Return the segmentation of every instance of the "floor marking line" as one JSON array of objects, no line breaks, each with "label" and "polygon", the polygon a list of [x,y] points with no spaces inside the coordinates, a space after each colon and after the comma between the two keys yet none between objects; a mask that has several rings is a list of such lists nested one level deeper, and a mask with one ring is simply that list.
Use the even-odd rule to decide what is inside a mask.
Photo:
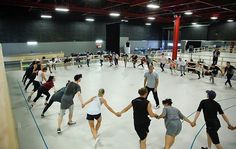
[{"label": "floor marking line", "polygon": [[[190,149],[192,149],[195,142],[198,136],[203,129],[206,124],[204,124],[200,129],[196,135],[195,136],[190,147]],[[230,106],[224,109],[223,111],[225,111],[231,108],[236,107],[236,105],[231,105],[233,106]]]},{"label": "floor marking line", "polygon": [[44,144],[45,144],[46,149],[48,149],[47,143],[46,142],[39,127],[37,122],[30,108],[26,98],[20,85],[19,81],[17,81],[22,94],[27,105],[28,109],[30,112],[32,116],[38,130],[40,134]]}]

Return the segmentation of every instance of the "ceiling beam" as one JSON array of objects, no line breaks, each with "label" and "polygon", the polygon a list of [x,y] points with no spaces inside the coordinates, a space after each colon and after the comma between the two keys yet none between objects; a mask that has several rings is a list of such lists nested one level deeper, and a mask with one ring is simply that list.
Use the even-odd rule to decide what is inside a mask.
[{"label": "ceiling beam", "polygon": [[131,4],[130,3],[130,7],[138,6],[146,4],[150,2],[150,0],[133,0]]},{"label": "ceiling beam", "polygon": [[130,4],[130,0],[105,0],[107,1],[116,3],[125,4]]},{"label": "ceiling beam", "polygon": [[199,2],[203,4],[205,4],[209,6],[215,7],[221,9],[233,12],[236,12],[235,10],[232,10],[228,8],[220,6],[216,4],[212,4],[212,3],[200,0],[196,0]]},{"label": "ceiling beam", "polygon": [[[54,10],[56,6],[55,4],[49,4],[25,1],[12,1],[10,2],[5,0],[0,3],[0,5],[16,6],[21,7],[31,8],[36,8],[46,10]],[[71,12],[78,12],[94,14],[101,15],[107,15],[111,12],[109,10],[99,9],[93,8],[83,7],[76,5],[70,5],[69,8]],[[120,16],[127,17],[130,19],[136,19],[140,18],[140,19],[148,17],[147,16],[146,14],[132,13],[126,11],[122,11]],[[165,18],[159,17],[162,20],[171,21]]]}]

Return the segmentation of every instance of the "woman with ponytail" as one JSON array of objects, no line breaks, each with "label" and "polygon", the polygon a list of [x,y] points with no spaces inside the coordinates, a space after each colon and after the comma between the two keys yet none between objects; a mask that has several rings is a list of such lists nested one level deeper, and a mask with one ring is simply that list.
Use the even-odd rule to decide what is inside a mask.
[{"label": "woman with ponytail", "polygon": [[[54,76],[50,76],[47,81],[47,82],[41,85],[38,89],[37,95],[33,101],[32,105],[31,103],[31,108],[33,107],[36,102],[41,96],[42,94],[46,95],[45,104],[46,106],[48,99],[49,101],[50,95],[49,90],[54,87],[55,78]],[[54,89],[55,91],[55,88]]]}]

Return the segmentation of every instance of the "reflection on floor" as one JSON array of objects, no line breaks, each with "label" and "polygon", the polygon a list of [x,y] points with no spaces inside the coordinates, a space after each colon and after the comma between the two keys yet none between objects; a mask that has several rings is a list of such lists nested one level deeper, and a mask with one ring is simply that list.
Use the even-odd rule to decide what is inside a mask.
[{"label": "reflection on floor", "polygon": [[[82,109],[76,96],[75,98],[74,119],[78,124],[70,127],[66,125],[67,119],[67,114],[64,118],[64,122],[62,128],[62,135],[56,134],[57,118],[60,104],[55,102],[45,115],[46,117],[42,119],[40,115],[44,106],[44,97],[39,99],[32,111],[32,116],[28,108],[24,96],[27,98],[27,94],[23,90],[21,79],[23,71],[12,71],[7,73],[9,85],[9,89],[12,100],[12,105],[16,122],[20,143],[22,149],[41,149],[45,148],[54,149],[62,149],[66,148],[71,149],[77,148],[82,149],[93,149],[95,146],[86,118],[86,109]],[[133,69],[131,62],[126,69],[121,61],[119,68],[109,67],[107,62],[102,68],[97,64],[93,64],[89,67],[78,68],[75,66],[68,67],[68,71],[61,67],[57,69],[54,73],[56,77],[56,88],[59,89],[65,85],[68,80],[73,80],[73,76],[79,73],[83,74],[81,85],[82,89],[82,95],[85,101],[92,96],[96,95],[99,88],[104,88],[106,92],[105,96],[112,107],[118,111],[130,103],[131,100],[138,96],[137,91],[143,84],[143,74],[147,69],[139,68]],[[176,75],[171,75],[169,69],[162,72],[157,68],[160,80],[158,91],[160,100],[167,98],[172,98],[173,102],[173,106],[177,107],[187,116],[195,111],[200,101],[206,97],[205,91],[209,89],[215,90],[217,94],[217,98],[228,116],[232,123],[236,125],[236,82],[233,80],[233,89],[224,85],[225,78],[216,78],[216,84],[211,84],[208,77],[198,80],[196,74],[189,73],[183,77]],[[103,106],[102,111],[103,122],[99,132],[99,140],[95,147],[99,149],[138,149],[138,138],[134,130],[133,125],[132,110],[118,118],[113,115]],[[191,128],[188,124],[184,123],[182,131],[176,139],[173,149],[200,149],[201,146],[206,146],[206,142],[205,127],[200,130],[204,124],[203,116],[202,114],[195,128]],[[163,120],[152,119],[150,130],[147,141],[147,149],[159,149],[163,148],[164,144],[165,129]],[[223,145],[226,149],[235,149],[236,143],[236,131],[229,131],[220,117],[222,127],[219,132],[221,141]],[[153,97],[150,93],[149,100],[154,103]],[[159,115],[163,106],[156,111]],[[192,114],[189,119],[194,119]],[[32,89],[31,85],[28,91]],[[50,91],[52,95],[54,91]]]}]

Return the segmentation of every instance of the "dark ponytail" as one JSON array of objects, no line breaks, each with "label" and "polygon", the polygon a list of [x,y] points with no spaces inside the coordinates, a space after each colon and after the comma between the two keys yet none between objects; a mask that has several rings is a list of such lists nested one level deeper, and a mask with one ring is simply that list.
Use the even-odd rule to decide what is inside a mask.
[{"label": "dark ponytail", "polygon": [[54,76],[49,76],[48,80],[46,81],[48,82],[53,80],[54,78]]}]

